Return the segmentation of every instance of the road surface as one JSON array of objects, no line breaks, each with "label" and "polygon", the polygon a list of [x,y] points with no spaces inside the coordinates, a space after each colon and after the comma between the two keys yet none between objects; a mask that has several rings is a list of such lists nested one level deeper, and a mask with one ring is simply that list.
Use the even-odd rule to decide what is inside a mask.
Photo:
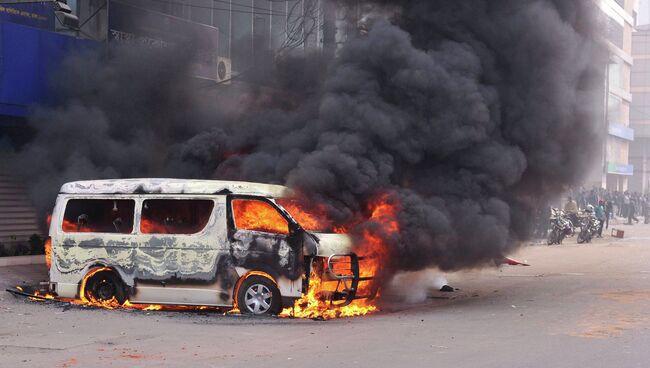
[{"label": "road surface", "polygon": [[[409,303],[393,301],[383,306],[381,312],[366,317],[323,321],[225,316],[213,313],[161,312],[93,309],[30,301],[0,291],[0,367],[311,367],[468,367],[568,367],[647,367],[650,363],[650,225],[614,225],[626,232],[624,240],[606,237],[588,245],[577,245],[572,237],[561,246],[528,245],[512,257],[528,261],[532,267],[511,266],[446,274],[450,284],[460,289],[452,294],[429,290],[424,276],[419,281],[406,283],[409,288],[419,287],[407,295],[422,297]],[[44,266],[0,267],[0,285],[3,289],[23,282],[32,283],[47,279]]]}]

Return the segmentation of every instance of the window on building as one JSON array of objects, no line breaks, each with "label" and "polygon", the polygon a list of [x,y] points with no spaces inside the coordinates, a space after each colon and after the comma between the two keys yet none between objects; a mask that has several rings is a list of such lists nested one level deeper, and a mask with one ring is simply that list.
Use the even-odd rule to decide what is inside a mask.
[{"label": "window on building", "polygon": [[130,1],[132,5],[145,9],[159,12],[164,13],[169,15],[171,7],[171,2],[164,1],[150,0],[144,1],[146,0],[138,0],[134,1]]},{"label": "window on building", "polygon": [[270,30],[271,21],[270,12],[270,2],[267,0],[254,0],[254,20],[253,24],[254,40],[254,50],[257,54],[259,51],[263,52],[269,50]]},{"label": "window on building", "polygon": [[79,13],[79,11],[78,0],[68,0],[67,3],[68,5],[71,9],[73,14],[78,15]]},{"label": "window on building", "polygon": [[170,2],[170,14],[177,17],[187,19],[189,14],[189,8],[187,4],[185,4],[187,0],[176,0],[172,2]]},{"label": "window on building", "polygon": [[617,124],[621,124],[622,107],[621,109],[622,103],[622,99],[619,97],[609,93],[608,98],[608,105],[607,112],[608,122]]},{"label": "window on building", "polygon": [[134,209],[135,205],[133,200],[90,199],[73,199],[68,201],[66,207],[62,224],[62,230],[67,233],[86,232],[111,233],[118,233],[127,234],[132,232],[133,228]]},{"label": "window on building", "polygon": [[645,31],[642,33],[637,33],[633,34],[633,53],[636,55],[650,55],[650,36]]},{"label": "window on building", "polygon": [[195,22],[204,24],[208,25],[212,25],[212,14],[213,0],[192,0],[189,5],[189,12],[190,14],[189,19]]},{"label": "window on building", "polygon": [[618,47],[622,49],[623,47],[624,31],[624,27],[620,24],[611,18],[607,17],[607,24],[606,28],[607,32],[606,34],[608,40]]},{"label": "window on building", "polygon": [[632,74],[631,79],[631,86],[634,87],[650,87],[650,72],[636,72]]},{"label": "window on building", "polygon": [[143,203],[140,228],[140,231],[145,234],[194,234],[200,232],[206,227],[214,208],[214,202],[210,200],[204,200],[192,199],[188,200],[168,199],[156,199],[152,200],[145,200]]},{"label": "window on building", "polygon": [[244,70],[248,68],[252,59],[252,49],[253,11],[250,0],[232,0],[232,35],[231,40],[232,44],[231,49],[233,64],[240,70]]},{"label": "window on building", "polygon": [[608,75],[609,81],[609,85],[615,87],[619,88],[623,88],[623,60],[615,56],[612,63],[609,64]]},{"label": "window on building", "polygon": [[303,16],[304,24],[304,41],[306,47],[318,47],[318,37],[320,21],[319,16],[320,18],[320,2],[317,0],[304,0],[304,18]]},{"label": "window on building", "polygon": [[287,43],[290,48],[303,46],[304,42],[304,35],[305,31],[304,24],[304,2],[300,0],[289,0],[287,3]]},{"label": "window on building", "polygon": [[232,208],[235,227],[238,229],[283,234],[288,234],[289,230],[288,221],[270,204],[266,202],[258,200],[240,199],[232,200]]},{"label": "window on building", "polygon": [[271,18],[271,48],[275,50],[280,49],[284,43],[286,39],[286,33],[287,19],[286,15],[287,7],[287,2],[271,2],[272,11]]},{"label": "window on building", "polygon": [[644,59],[638,58],[634,60],[634,72],[650,72],[650,59]]},{"label": "window on building", "polygon": [[633,102],[630,109],[630,121],[633,122],[646,121],[650,121],[650,93],[644,92],[638,92],[633,94]]},{"label": "window on building", "polygon": [[217,27],[219,31],[219,36],[218,55],[221,56],[230,58],[230,16],[229,5],[221,3],[216,3],[213,9],[213,26]]}]

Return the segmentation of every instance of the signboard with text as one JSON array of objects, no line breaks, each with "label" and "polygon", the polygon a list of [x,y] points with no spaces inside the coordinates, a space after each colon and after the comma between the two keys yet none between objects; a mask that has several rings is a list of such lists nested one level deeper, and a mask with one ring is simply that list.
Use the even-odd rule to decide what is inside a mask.
[{"label": "signboard with text", "polygon": [[149,47],[167,47],[177,45],[191,45],[196,52],[196,64],[193,69],[196,77],[214,80],[218,80],[217,58],[219,34],[218,28],[135,6],[116,0],[110,0],[108,7],[108,42],[114,44],[132,44]]},{"label": "signboard with text", "polygon": [[621,124],[609,123],[608,126],[608,133],[613,136],[630,141],[634,141],[634,130]]},{"label": "signboard with text", "polygon": [[50,30],[54,30],[55,23],[54,12],[54,3],[51,1],[34,1],[36,2],[22,3],[4,3],[0,2],[0,21],[14,23],[32,27]]},{"label": "signboard with text", "polygon": [[634,166],[629,164],[622,164],[610,162],[607,162],[607,173],[610,174],[624,175],[629,176],[633,175],[634,171]]}]

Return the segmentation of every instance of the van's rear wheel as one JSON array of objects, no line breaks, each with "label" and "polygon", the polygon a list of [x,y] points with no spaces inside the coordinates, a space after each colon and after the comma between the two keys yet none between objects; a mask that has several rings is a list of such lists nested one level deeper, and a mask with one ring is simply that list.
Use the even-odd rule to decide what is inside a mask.
[{"label": "van's rear wheel", "polygon": [[240,286],[238,290],[237,300],[240,311],[245,314],[265,315],[278,314],[281,309],[281,298],[280,293],[274,282],[262,276],[253,275],[245,279]]},{"label": "van's rear wheel", "polygon": [[101,271],[91,276],[86,283],[85,296],[89,301],[106,302],[115,299],[119,304],[123,304],[126,299],[126,294],[124,285],[118,276],[114,272],[108,271]]}]

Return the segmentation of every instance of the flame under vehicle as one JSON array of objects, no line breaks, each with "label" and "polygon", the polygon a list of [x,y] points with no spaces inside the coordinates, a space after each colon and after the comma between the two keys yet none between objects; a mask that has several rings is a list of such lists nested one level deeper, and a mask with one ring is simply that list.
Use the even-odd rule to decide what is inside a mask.
[{"label": "flame under vehicle", "polygon": [[347,305],[355,299],[370,297],[358,295],[359,283],[373,278],[360,276],[358,256],[351,251],[352,241],[349,235],[306,231],[277,201],[293,196],[292,190],[284,186],[232,181],[166,179],[124,179],[110,180],[78,181],[64,184],[61,188],[52,214],[49,232],[51,248],[49,264],[50,292],[62,298],[84,298],[101,302],[114,301],[118,303],[184,305],[238,308],[242,313],[261,314],[277,314],[308,291],[310,275],[316,275],[323,280],[333,282],[336,286],[320,294],[333,307]]}]

